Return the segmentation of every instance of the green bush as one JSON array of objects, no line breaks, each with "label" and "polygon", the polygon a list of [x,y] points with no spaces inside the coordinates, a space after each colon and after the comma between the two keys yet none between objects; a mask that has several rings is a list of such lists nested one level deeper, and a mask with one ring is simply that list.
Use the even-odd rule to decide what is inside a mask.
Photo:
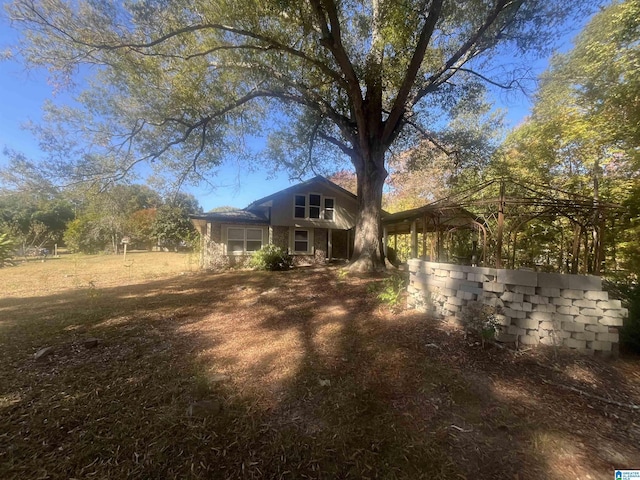
[{"label": "green bush", "polygon": [[268,270],[272,271],[287,270],[293,265],[293,258],[283,249],[274,245],[266,245],[252,255],[249,265],[254,268],[261,270]]},{"label": "green bush", "polygon": [[0,269],[6,264],[12,264],[11,259],[14,254],[14,244],[12,240],[8,234],[0,234]]},{"label": "green bush", "polygon": [[404,279],[400,274],[395,274],[384,279],[382,283],[382,289],[378,295],[378,299],[393,309],[395,309],[399,306],[402,299],[402,295],[405,289],[406,284]]}]

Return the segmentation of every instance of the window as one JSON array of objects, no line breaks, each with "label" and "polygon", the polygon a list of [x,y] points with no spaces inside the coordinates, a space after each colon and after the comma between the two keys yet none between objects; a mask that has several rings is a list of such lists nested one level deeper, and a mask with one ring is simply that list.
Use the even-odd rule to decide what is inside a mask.
[{"label": "window", "polygon": [[294,252],[309,252],[309,231],[305,230],[294,230]]},{"label": "window", "polygon": [[306,218],[306,195],[295,195],[294,218]]},{"label": "window", "polygon": [[321,195],[317,194],[309,194],[309,218],[314,219],[320,219],[321,207]]},{"label": "window", "polygon": [[312,193],[307,195],[296,194],[294,197],[294,218],[299,219],[335,221],[335,199],[324,197],[320,194]]},{"label": "window", "polygon": [[324,201],[324,214],[323,216],[324,220],[328,220],[333,221],[334,219],[334,212],[335,200],[332,198],[325,198]]},{"label": "window", "polygon": [[246,229],[246,245],[245,250],[248,252],[254,252],[262,248],[262,237],[263,233],[261,229]]},{"label": "window", "polygon": [[227,229],[227,254],[232,255],[241,255],[250,252],[258,251],[262,246],[263,242],[263,233],[262,229],[256,228],[243,228],[231,227]]},{"label": "window", "polygon": [[227,231],[227,254],[233,254],[235,255],[244,253],[244,236],[245,230],[241,228],[229,228]]}]

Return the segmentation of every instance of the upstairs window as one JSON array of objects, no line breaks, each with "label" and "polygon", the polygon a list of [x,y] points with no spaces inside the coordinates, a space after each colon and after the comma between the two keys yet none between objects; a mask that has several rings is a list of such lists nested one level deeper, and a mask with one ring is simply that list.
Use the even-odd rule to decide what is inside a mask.
[{"label": "upstairs window", "polygon": [[309,218],[314,219],[320,219],[321,207],[321,195],[317,194],[309,194]]},{"label": "upstairs window", "polygon": [[334,221],[335,219],[335,199],[326,197],[320,194],[315,193],[311,193],[307,195],[298,194],[294,195],[294,218],[297,219],[319,220]]},{"label": "upstairs window", "polygon": [[294,214],[294,218],[299,218],[303,219],[306,218],[306,195],[295,195]]},{"label": "upstairs window", "polygon": [[325,198],[324,201],[324,212],[323,216],[324,220],[326,220],[333,221],[335,217],[335,200],[332,198]]}]

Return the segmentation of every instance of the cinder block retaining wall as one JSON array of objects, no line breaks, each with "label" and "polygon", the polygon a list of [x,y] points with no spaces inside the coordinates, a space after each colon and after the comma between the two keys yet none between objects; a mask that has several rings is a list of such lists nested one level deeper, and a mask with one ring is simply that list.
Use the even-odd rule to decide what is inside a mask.
[{"label": "cinder block retaining wall", "polygon": [[587,353],[599,352],[606,355],[616,350],[619,339],[618,330],[627,314],[619,300],[609,300],[607,292],[603,291],[600,277],[592,276],[540,273],[531,271],[498,269],[435,263],[413,259],[409,261],[410,281],[408,286],[409,306],[442,317],[454,317],[459,321],[463,321],[465,310],[478,303],[494,307],[499,325],[498,341],[534,345],[540,344],[564,346]]}]

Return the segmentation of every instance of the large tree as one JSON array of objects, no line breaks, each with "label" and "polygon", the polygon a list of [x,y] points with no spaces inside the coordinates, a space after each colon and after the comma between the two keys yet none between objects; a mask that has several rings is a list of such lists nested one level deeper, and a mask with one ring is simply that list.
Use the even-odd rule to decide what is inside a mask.
[{"label": "large tree", "polygon": [[380,243],[381,198],[387,172],[385,158],[393,143],[410,146],[415,135],[437,142],[436,135],[446,127],[446,119],[470,105],[486,85],[508,88],[518,86],[521,73],[514,58],[533,52],[545,54],[569,13],[578,11],[585,3],[542,0],[368,0],[188,0],[144,0],[127,2],[40,0],[16,0],[7,9],[11,18],[23,31],[20,53],[32,64],[48,67],[59,85],[66,85],[77,71],[93,74],[87,91],[79,97],[83,115],[66,107],[51,110],[63,121],[61,129],[44,134],[48,147],[74,159],[67,175],[123,175],[138,161],[151,160],[162,168],[176,168],[184,178],[203,173],[229,155],[251,154],[241,147],[248,134],[270,134],[268,156],[297,168],[345,155],[356,170],[359,211],[357,217],[353,269],[371,269],[383,267]]}]

